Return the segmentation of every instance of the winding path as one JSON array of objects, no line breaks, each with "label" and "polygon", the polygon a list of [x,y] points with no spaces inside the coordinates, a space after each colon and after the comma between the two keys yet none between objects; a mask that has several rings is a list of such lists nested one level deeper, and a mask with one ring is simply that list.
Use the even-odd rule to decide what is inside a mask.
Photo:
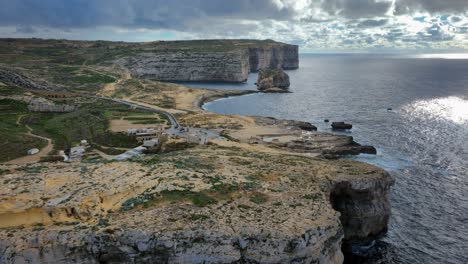
[{"label": "winding path", "polygon": [[127,101],[120,99],[113,98],[102,96],[92,96],[92,97],[100,99],[114,102],[122,104],[138,109],[140,109],[159,114],[161,114],[167,117],[170,122],[172,126],[172,128],[178,128],[180,125],[174,116],[170,113],[166,111],[159,109],[153,108],[136,103]]},{"label": "winding path", "polygon": [[[33,163],[40,161],[41,157],[44,157],[48,155],[53,149],[54,145],[52,144],[52,140],[49,138],[43,137],[32,133],[33,129],[27,125],[24,126],[28,129],[27,135],[47,141],[47,145],[43,148],[40,151],[40,152],[34,155],[29,155],[18,158],[5,162],[5,164],[10,164],[19,165]],[[16,124],[20,125],[21,118],[25,116],[23,115],[19,115]]]}]

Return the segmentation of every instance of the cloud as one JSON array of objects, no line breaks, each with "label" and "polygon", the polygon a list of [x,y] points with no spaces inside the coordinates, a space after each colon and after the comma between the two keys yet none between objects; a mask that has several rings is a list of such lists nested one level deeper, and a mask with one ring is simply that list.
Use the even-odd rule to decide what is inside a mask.
[{"label": "cloud", "polygon": [[369,20],[365,20],[361,22],[356,26],[362,28],[376,27],[380,27],[385,25],[388,23],[388,19],[378,19],[374,20],[370,19]]},{"label": "cloud", "polygon": [[426,11],[430,13],[440,13],[447,12],[464,13],[468,11],[468,1],[464,0],[397,0],[396,7],[396,12],[399,13],[417,12],[422,11]]}]

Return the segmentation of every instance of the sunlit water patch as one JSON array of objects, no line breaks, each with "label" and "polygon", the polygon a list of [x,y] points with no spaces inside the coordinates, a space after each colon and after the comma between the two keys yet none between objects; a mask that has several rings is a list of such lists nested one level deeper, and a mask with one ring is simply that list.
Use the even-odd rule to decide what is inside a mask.
[{"label": "sunlit water patch", "polygon": [[450,97],[430,99],[431,100],[419,100],[404,107],[403,106],[403,111],[419,118],[429,118],[446,120],[451,121],[458,124],[466,124],[468,121],[468,100],[458,97],[450,96]]}]

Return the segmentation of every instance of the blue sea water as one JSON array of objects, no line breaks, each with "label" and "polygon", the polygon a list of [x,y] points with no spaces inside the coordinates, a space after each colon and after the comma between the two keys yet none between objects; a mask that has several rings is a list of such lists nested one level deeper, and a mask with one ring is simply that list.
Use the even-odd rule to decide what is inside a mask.
[{"label": "blue sea water", "polygon": [[[256,115],[308,121],[318,126],[320,131],[329,131],[329,124],[323,123],[324,119],[351,122],[354,126],[351,134],[358,142],[377,146],[378,156],[361,156],[355,159],[377,165],[389,171],[397,179],[390,196],[393,211],[388,234],[377,243],[377,252],[365,263],[468,263],[468,60],[451,56],[444,58],[433,56],[333,55],[300,55],[300,69],[287,72],[290,76],[292,94],[254,94],[217,100],[204,105],[206,110],[226,114]],[[188,84],[194,86],[221,89],[255,89],[256,74],[251,74],[246,84]]]}]

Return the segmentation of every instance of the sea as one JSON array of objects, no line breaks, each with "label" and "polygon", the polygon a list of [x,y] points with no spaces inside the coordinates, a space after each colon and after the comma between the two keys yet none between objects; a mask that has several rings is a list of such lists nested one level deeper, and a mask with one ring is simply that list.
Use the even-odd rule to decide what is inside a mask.
[{"label": "sea", "polygon": [[[357,142],[375,146],[379,152],[377,156],[363,155],[352,158],[384,168],[397,180],[390,192],[392,211],[388,234],[376,242],[373,248],[360,253],[359,263],[443,263],[468,264],[468,56],[463,54],[388,55],[360,54],[300,54],[300,69],[288,71],[291,83],[290,94],[253,94],[222,99],[205,104],[206,110],[223,114],[253,115],[307,121],[317,126],[320,131],[331,132],[330,125],[323,120],[350,122],[354,128],[346,133],[354,137]],[[257,75],[252,73],[246,83],[238,84],[212,83],[185,83],[191,86],[218,89],[254,90]]]}]

